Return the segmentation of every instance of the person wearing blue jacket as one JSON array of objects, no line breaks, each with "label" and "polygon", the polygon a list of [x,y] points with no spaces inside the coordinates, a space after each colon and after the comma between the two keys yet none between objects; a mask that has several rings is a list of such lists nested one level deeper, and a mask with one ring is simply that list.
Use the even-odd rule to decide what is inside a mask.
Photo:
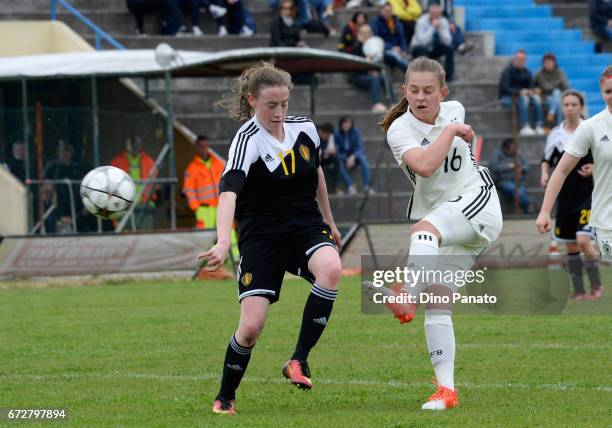
[{"label": "person wearing blue jacket", "polygon": [[347,189],[349,195],[353,195],[357,193],[355,187],[348,171],[358,164],[361,170],[364,192],[373,193],[370,186],[371,182],[371,177],[368,162],[364,152],[364,143],[360,132],[354,125],[352,117],[348,116],[340,117],[338,129],[334,135],[334,139],[339,160],[339,173],[340,179]]},{"label": "person wearing blue jacket", "polygon": [[404,57],[408,51],[407,42],[401,21],[397,17],[393,15],[390,3],[384,3],[379,10],[379,14],[373,18],[370,24],[375,35],[383,39],[385,44],[384,57],[384,62],[388,65],[398,67],[405,73],[409,62]]}]

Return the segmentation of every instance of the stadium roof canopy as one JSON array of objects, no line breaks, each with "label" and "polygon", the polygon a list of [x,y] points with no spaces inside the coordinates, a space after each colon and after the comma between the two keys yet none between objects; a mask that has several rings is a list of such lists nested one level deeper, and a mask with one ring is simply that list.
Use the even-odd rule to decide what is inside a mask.
[{"label": "stadium roof canopy", "polygon": [[[210,53],[191,51],[172,51],[172,60],[167,69],[173,77],[201,77],[230,76],[240,74],[245,68],[259,61],[266,60],[291,73],[338,72],[376,70],[382,66],[362,58],[347,54],[311,48],[249,48]],[[156,61],[156,50],[111,50],[105,51],[62,53],[0,58],[0,80],[55,79],[85,77],[161,77],[166,70]]]}]

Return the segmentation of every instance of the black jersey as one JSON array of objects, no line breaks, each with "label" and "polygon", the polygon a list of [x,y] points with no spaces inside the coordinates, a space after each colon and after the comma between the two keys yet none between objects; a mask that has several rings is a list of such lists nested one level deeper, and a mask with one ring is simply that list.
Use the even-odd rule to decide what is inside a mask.
[{"label": "black jersey", "polygon": [[[591,205],[591,195],[594,187],[592,177],[582,177],[578,174],[578,170],[584,165],[589,163],[593,163],[593,158],[590,150],[585,157],[581,158],[576,166],[570,173],[566,179],[560,191],[558,198],[557,212],[575,212],[584,209],[589,209]],[[551,131],[547,138],[544,157],[542,161],[548,163],[553,167],[557,165],[561,158],[565,150],[565,145],[571,140],[572,134],[567,132],[563,127],[563,122]]]},{"label": "black jersey", "polygon": [[303,117],[288,116],[283,124],[285,137],[282,143],[268,133],[254,117],[241,126],[232,141],[226,166],[220,182],[220,192],[231,191],[237,194],[236,217],[239,223],[240,240],[262,236],[271,237],[283,235],[290,239],[291,232],[309,224],[321,224],[322,218],[316,199],[316,193],[318,185],[319,149],[320,141],[315,125],[310,119]]}]

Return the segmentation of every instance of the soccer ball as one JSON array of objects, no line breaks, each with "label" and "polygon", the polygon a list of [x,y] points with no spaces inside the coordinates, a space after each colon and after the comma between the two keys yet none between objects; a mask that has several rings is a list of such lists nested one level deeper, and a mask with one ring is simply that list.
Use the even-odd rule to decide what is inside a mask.
[{"label": "soccer ball", "polygon": [[87,211],[96,216],[103,219],[116,219],[122,216],[130,207],[134,200],[136,189],[135,185],[131,177],[127,173],[120,169],[112,166],[101,166],[90,171],[81,181],[80,194],[83,204]]}]

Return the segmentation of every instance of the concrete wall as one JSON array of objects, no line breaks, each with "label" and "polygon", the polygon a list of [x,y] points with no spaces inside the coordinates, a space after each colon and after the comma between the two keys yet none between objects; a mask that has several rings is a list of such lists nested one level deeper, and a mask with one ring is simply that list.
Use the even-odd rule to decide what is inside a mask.
[{"label": "concrete wall", "polygon": [[5,21],[0,23],[0,39],[2,42],[0,45],[0,56],[17,56],[50,53],[66,52],[89,51],[94,49],[88,43],[61,21]]},{"label": "concrete wall", "polygon": [[27,220],[28,216],[27,211],[27,196],[26,187],[10,173],[3,168],[0,168],[0,206],[0,235],[22,235],[27,234]]}]

